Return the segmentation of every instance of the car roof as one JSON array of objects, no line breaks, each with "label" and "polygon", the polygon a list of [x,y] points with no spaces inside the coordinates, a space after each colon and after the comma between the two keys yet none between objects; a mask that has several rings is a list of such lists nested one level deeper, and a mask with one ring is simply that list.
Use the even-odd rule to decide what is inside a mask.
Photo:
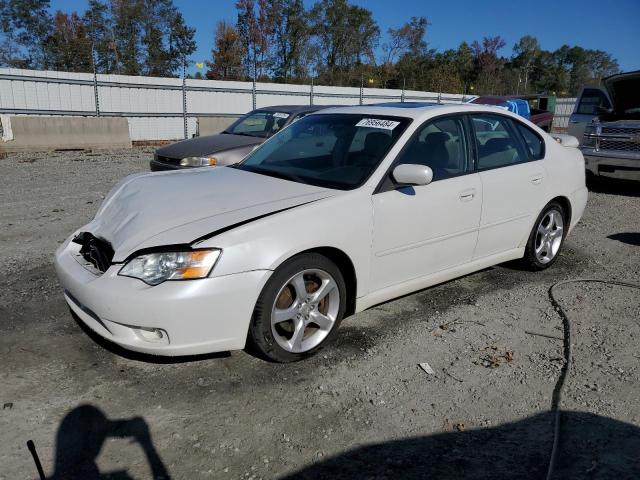
[{"label": "car roof", "polygon": [[486,105],[467,103],[454,103],[442,104],[422,102],[390,102],[390,103],[355,106],[336,107],[323,110],[314,114],[328,114],[332,113],[349,114],[347,113],[384,116],[392,116],[415,119],[421,119],[431,117],[437,114],[473,112],[477,112],[481,111],[497,113],[510,116],[516,116],[502,108]]},{"label": "car roof", "polygon": [[272,106],[268,106],[259,108],[254,111],[277,111],[285,113],[297,113],[306,111],[310,112],[332,107],[331,105],[327,106],[321,105],[276,105]]}]

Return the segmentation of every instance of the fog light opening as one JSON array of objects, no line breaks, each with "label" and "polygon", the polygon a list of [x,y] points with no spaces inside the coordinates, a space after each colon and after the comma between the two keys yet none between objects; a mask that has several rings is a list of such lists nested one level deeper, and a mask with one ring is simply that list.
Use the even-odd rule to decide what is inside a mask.
[{"label": "fog light opening", "polygon": [[168,344],[169,342],[167,333],[164,330],[156,328],[144,328],[140,327],[135,329],[135,331],[139,338],[145,341],[155,343],[161,343]]}]

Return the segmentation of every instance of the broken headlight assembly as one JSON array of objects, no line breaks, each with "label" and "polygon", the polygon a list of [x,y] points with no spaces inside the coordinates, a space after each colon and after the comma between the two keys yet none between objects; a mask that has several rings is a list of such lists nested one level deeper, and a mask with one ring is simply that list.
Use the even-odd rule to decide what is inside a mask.
[{"label": "broken headlight assembly", "polygon": [[171,251],[147,253],[136,256],[127,262],[119,271],[118,275],[140,279],[149,285],[156,285],[169,280],[186,280],[206,278],[214,267],[221,253],[221,249],[202,249],[198,250]]}]

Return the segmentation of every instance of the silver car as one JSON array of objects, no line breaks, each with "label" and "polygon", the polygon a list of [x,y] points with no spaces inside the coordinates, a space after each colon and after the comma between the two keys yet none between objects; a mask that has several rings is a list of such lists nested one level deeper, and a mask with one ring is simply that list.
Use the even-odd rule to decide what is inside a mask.
[{"label": "silver car", "polygon": [[583,88],[569,122],[568,133],[581,140],[581,149],[584,155],[587,172],[595,176],[635,180],[640,181],[640,93],[640,71],[636,71],[614,75],[604,79],[601,86]]}]

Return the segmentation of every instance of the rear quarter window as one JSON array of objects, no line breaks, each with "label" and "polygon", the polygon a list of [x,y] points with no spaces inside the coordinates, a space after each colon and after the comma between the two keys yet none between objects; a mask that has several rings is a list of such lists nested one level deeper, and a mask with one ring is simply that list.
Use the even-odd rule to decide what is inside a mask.
[{"label": "rear quarter window", "polygon": [[532,160],[539,160],[543,158],[545,154],[544,141],[538,134],[528,127],[517,121],[514,121],[517,130],[523,138],[526,148]]}]

